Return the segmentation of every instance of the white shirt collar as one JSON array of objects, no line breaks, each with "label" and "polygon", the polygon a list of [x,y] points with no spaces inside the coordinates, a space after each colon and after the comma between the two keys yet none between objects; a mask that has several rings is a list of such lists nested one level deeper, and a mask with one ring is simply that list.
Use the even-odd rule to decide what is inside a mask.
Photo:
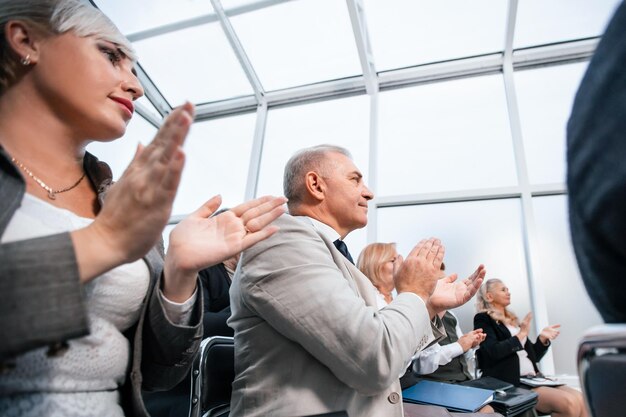
[{"label": "white shirt collar", "polygon": [[332,242],[340,238],[340,234],[328,225],[308,216],[293,216],[300,219],[307,220],[313,225],[313,227],[325,237]]}]

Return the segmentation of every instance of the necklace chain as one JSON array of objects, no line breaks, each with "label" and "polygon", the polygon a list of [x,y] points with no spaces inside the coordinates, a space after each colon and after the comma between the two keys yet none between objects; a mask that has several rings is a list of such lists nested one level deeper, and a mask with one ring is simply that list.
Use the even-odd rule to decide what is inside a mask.
[{"label": "necklace chain", "polygon": [[14,158],[11,158],[13,163],[17,165],[31,178],[41,187],[48,192],[48,198],[54,200],[56,199],[56,194],[64,193],[73,189],[77,187],[82,181],[85,178],[86,174],[84,171],[82,175],[75,183],[68,187],[58,190],[54,190],[49,186],[42,181],[41,179],[34,175],[32,171],[31,171],[20,162]]}]

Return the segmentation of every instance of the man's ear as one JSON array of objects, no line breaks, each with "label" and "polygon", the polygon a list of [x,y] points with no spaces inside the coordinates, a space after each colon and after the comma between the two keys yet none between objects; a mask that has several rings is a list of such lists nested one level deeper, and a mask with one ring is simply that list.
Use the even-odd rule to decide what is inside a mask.
[{"label": "man's ear", "polygon": [[315,171],[309,171],[305,176],[305,186],[309,195],[314,199],[318,201],[324,201],[325,195],[326,185],[323,178]]},{"label": "man's ear", "polygon": [[6,23],[4,30],[5,38],[11,50],[22,60],[27,60],[33,64],[37,62],[39,55],[39,51],[40,41],[43,37],[40,31],[37,30],[25,22],[18,20],[11,20]]}]

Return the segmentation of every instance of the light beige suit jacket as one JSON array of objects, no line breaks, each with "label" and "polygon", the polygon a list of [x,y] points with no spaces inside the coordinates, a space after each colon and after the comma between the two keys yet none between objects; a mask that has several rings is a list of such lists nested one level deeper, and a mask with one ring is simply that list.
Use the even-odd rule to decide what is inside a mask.
[{"label": "light beige suit jacket", "polygon": [[275,235],[244,252],[230,290],[232,315],[228,323],[235,331],[235,376],[231,406],[231,416],[295,417],[344,410],[352,417],[402,417],[403,413],[399,380],[411,356],[435,340],[424,302],[415,294],[400,294],[388,307],[378,311],[373,287],[368,279],[338,251],[330,240],[317,231],[308,218],[285,214],[274,223],[281,228]]}]

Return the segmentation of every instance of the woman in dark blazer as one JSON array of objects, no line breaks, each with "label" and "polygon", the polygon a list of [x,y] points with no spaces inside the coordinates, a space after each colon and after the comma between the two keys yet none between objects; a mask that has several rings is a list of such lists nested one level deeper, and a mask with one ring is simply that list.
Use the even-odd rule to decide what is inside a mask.
[{"label": "woman in dark blazer", "polygon": [[[520,322],[514,313],[507,309],[510,304],[510,294],[508,289],[500,279],[490,279],[485,282],[477,294],[477,313],[474,318],[474,329],[482,329],[486,336],[477,353],[478,365],[484,376],[491,376],[520,386],[520,376],[540,374],[536,364],[546,353],[551,343],[559,334],[559,325],[547,326],[542,330],[534,343],[529,340],[528,334],[532,317],[530,312]],[[555,416],[584,417],[588,416],[581,392],[566,386],[544,387],[532,388],[538,395],[537,411]]]}]

